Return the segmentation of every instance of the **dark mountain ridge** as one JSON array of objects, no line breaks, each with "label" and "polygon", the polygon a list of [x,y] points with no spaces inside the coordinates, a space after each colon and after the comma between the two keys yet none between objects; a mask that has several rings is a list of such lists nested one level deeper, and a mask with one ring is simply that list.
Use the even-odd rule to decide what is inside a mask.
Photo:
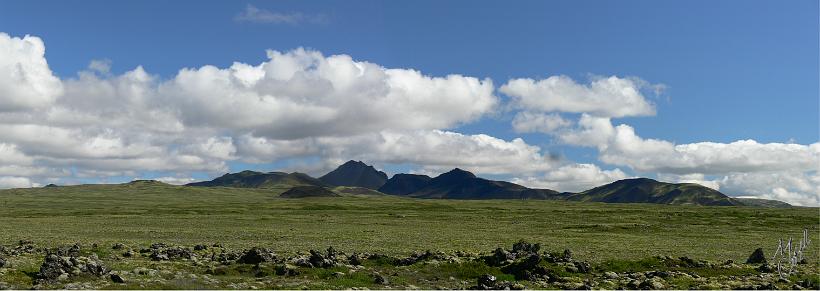
[{"label": "dark mountain ridge", "polygon": [[287,186],[327,186],[326,184],[306,174],[297,172],[290,173],[278,172],[272,172],[266,173],[246,170],[238,173],[229,173],[210,181],[205,181],[186,184],[188,186],[216,187],[218,186],[227,187],[250,188],[265,188]]},{"label": "dark mountain ridge", "polygon": [[304,192],[313,189],[323,193],[316,196],[331,196],[323,191],[332,186],[351,192],[377,190],[372,192],[417,198],[438,199],[532,199],[614,203],[646,203],[680,205],[790,207],[790,205],[779,201],[756,199],[732,198],[716,190],[698,184],[688,183],[666,183],[647,178],[624,179],[577,193],[561,193],[548,189],[535,189],[504,181],[497,181],[481,178],[468,171],[457,168],[433,178],[425,175],[407,174],[396,174],[388,180],[386,174],[360,161],[349,161],[318,179],[302,173],[290,173],[276,172],[264,173],[248,171],[224,175],[211,181],[191,183],[187,186],[211,186],[258,188],[310,186],[317,186],[317,188],[297,188],[293,196],[309,197]]},{"label": "dark mountain ridge", "polygon": [[372,189],[379,189],[388,180],[387,176],[384,172],[377,170],[372,166],[359,161],[350,160],[332,171],[319,178],[319,180],[326,184],[336,186],[349,186],[362,187]]}]

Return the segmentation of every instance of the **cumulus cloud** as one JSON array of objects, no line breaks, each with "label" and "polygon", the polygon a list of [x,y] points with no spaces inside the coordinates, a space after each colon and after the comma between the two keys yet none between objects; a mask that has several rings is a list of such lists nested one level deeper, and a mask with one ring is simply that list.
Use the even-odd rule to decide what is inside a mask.
[{"label": "cumulus cloud", "polygon": [[298,12],[289,12],[285,13],[281,12],[275,12],[258,8],[252,5],[248,4],[245,9],[234,17],[234,21],[245,22],[276,24],[287,24],[294,25],[307,22],[308,23],[323,23],[327,21],[327,17],[324,14],[308,15]]},{"label": "cumulus cloud", "polygon": [[523,133],[537,132],[546,133],[551,133],[560,128],[564,128],[573,125],[572,121],[565,119],[556,113],[549,114],[526,112],[527,111],[517,113],[512,122],[513,128],[516,132]]},{"label": "cumulus cloud", "polygon": [[298,49],[290,52],[268,51],[269,61],[256,66],[237,63],[226,69],[207,66],[197,69],[184,69],[172,80],[161,85],[160,93],[179,110],[183,122],[189,126],[203,126],[252,132],[256,135],[277,139],[295,139],[314,136],[344,136],[390,129],[441,129],[472,121],[493,109],[498,103],[497,97],[493,95],[494,87],[491,81],[457,75],[442,77],[431,77],[414,70],[404,69],[387,69],[372,63],[355,61],[350,56],[340,55],[325,57],[320,52]]},{"label": "cumulus cloud", "polygon": [[6,176],[4,177],[0,177],[0,189],[19,188],[24,188],[37,187],[40,185],[32,182],[29,178],[23,177],[10,177]]},{"label": "cumulus cloud", "polygon": [[[809,186],[816,179],[820,156],[820,143],[805,145],[789,143],[760,143],[754,140],[740,140],[729,143],[703,142],[684,144],[677,144],[664,140],[643,138],[636,134],[633,127],[623,124],[614,127],[609,118],[592,116],[584,114],[580,119],[577,127],[559,131],[554,135],[560,140],[568,144],[595,147],[599,152],[599,160],[608,164],[628,167],[640,172],[651,173],[659,173],[660,178],[678,182],[689,182],[696,183],[732,194],[774,198],[800,205],[817,205],[818,190]],[[758,179],[768,183],[756,183],[751,177]],[[706,179],[705,175],[718,176],[714,179]]]},{"label": "cumulus cloud", "polygon": [[539,147],[528,144],[519,138],[508,141],[482,134],[471,135],[439,130],[416,130],[412,131],[383,131],[375,133],[341,137],[319,137],[285,141],[273,140],[261,137],[246,136],[240,139],[238,148],[240,154],[257,162],[270,162],[284,157],[318,155],[323,157],[335,166],[348,159],[366,160],[373,163],[406,164],[420,165],[423,171],[439,172],[457,167],[486,174],[503,174],[536,172],[549,169],[557,163],[557,159],[542,154]]},{"label": "cumulus cloud", "polygon": [[0,112],[32,109],[46,107],[53,103],[62,90],[61,82],[51,71],[45,58],[45,45],[40,38],[27,35],[22,38],[12,37],[5,33],[0,32],[0,57],[0,97]]},{"label": "cumulus cloud", "polygon": [[498,90],[512,98],[515,106],[531,111],[588,113],[596,116],[607,117],[642,116],[655,115],[655,106],[644,97],[642,90],[648,87],[656,89],[661,88],[657,85],[652,85],[645,81],[637,78],[621,78],[614,76],[606,78],[597,78],[587,85],[578,83],[566,76],[553,76],[545,79],[537,80],[527,78],[511,79]]},{"label": "cumulus cloud", "polygon": [[512,182],[535,188],[543,188],[555,190],[561,192],[579,192],[630,177],[620,169],[607,170],[603,170],[595,164],[568,164],[552,170],[547,171],[543,176],[536,176],[521,178],[514,178]]},{"label": "cumulus cloud", "polygon": [[[267,51],[268,60],[256,65],[236,63],[226,68],[211,66],[181,69],[175,76],[164,80],[139,67],[118,75],[110,74],[111,61],[94,61],[75,77],[59,80],[51,74],[43,54],[44,44],[37,37],[13,38],[3,35],[0,46],[11,57],[2,59],[0,68],[7,71],[10,66],[23,68],[25,79],[0,78],[0,90],[7,93],[0,102],[8,109],[0,113],[0,176],[14,176],[15,185],[24,185],[17,176],[43,181],[61,177],[65,179],[126,176],[142,176],[146,171],[179,173],[162,179],[171,182],[185,182],[191,172],[221,173],[228,170],[227,162],[235,160],[256,163],[266,163],[301,157],[316,157],[329,163],[356,157],[376,163],[418,163],[431,168],[459,166],[492,173],[517,172],[515,164],[524,164],[523,172],[550,168],[552,159],[540,154],[540,149],[519,139],[507,141],[484,135],[462,135],[445,129],[473,121],[494,110],[498,103],[491,80],[458,75],[429,76],[413,69],[387,68],[343,55],[325,56],[317,51],[298,49],[285,52]],[[42,102],[24,104],[17,100],[26,100],[33,91]]]},{"label": "cumulus cloud", "polygon": [[820,144],[804,145],[797,144],[769,143],[763,144],[753,140],[741,140],[729,143],[702,142],[685,144],[676,144],[663,140],[642,138],[636,134],[633,127],[623,124],[614,127],[609,118],[595,117],[583,114],[576,128],[563,131],[557,134],[560,140],[570,144],[597,147],[600,152],[599,159],[609,164],[627,166],[639,171],[679,174],[699,173],[704,174],[717,174],[733,172],[770,172],[790,170],[816,170],[820,162]]}]

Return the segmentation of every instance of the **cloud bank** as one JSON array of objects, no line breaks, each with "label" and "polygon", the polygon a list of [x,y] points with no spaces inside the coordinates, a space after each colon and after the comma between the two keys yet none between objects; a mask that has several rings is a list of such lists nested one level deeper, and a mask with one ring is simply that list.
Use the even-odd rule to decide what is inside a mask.
[{"label": "cloud bank", "polygon": [[[655,105],[645,97],[665,88],[634,77],[593,77],[586,85],[563,75],[538,80],[525,78],[511,79],[497,90],[492,80],[456,74],[432,76],[411,68],[390,68],[344,55],[327,56],[316,50],[267,51],[267,61],[255,64],[237,62],[227,67],[206,66],[182,69],[166,80],[138,67],[121,74],[111,74],[111,60],[92,60],[88,69],[68,78],[57,78],[47,64],[44,42],[36,36],[13,37],[0,32],[0,116],[0,188],[27,187],[86,178],[139,177],[147,173],[161,173],[163,182],[184,183],[195,173],[218,174],[229,170],[229,162],[268,163],[302,158],[317,161],[323,169],[353,158],[380,164],[413,165],[418,172],[437,173],[459,166],[481,174],[505,175],[524,185],[567,191],[577,191],[632,176],[624,169],[674,182],[695,182],[732,194],[778,199],[801,205],[820,205],[818,169],[820,162],[820,143],[805,145],[789,143],[762,143],[749,139],[727,143],[705,142],[682,144],[642,137],[628,124],[613,125],[614,118],[656,115]],[[503,108],[513,108],[512,128],[515,132],[548,134],[556,143],[597,149],[599,162],[616,168],[605,169],[593,163],[578,164],[555,157],[520,138],[505,140],[485,134],[462,134],[454,129],[474,122]],[[266,11],[249,9],[245,14],[285,22]],[[498,92],[510,97],[508,104],[503,104]]]}]

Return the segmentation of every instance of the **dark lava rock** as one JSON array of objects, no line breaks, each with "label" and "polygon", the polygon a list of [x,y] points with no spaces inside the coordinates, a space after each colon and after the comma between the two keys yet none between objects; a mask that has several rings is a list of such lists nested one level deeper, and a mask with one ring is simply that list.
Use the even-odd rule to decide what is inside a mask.
[{"label": "dark lava rock", "polygon": [[1,257],[0,258],[0,268],[3,268],[8,264],[5,258]]},{"label": "dark lava rock", "polygon": [[299,274],[298,270],[294,267],[288,264],[278,264],[280,265],[276,265],[274,269],[276,274],[282,276],[294,276],[299,275]]},{"label": "dark lava rock", "polygon": [[46,251],[49,253],[55,254],[59,256],[69,256],[73,257],[78,256],[80,255],[81,247],[79,244],[75,244],[69,247],[60,247],[50,250]]},{"label": "dark lava rock", "polygon": [[263,262],[272,262],[276,260],[275,254],[271,251],[267,249],[262,248],[254,247],[244,253],[237,261],[238,263],[247,264],[259,264]]},{"label": "dark lava rock", "polygon": [[497,281],[496,277],[490,274],[480,275],[477,281],[478,285],[468,288],[474,290],[523,290],[524,286],[523,285],[505,281]]},{"label": "dark lava rock", "polygon": [[117,243],[112,246],[112,249],[117,250],[124,249],[125,247],[125,245],[121,243]]},{"label": "dark lava rock", "polygon": [[434,259],[439,260],[444,260],[446,256],[442,253],[434,253],[428,250],[427,252],[421,253],[415,252],[409,257],[398,260],[398,265],[401,265],[405,266],[414,264],[421,261],[425,261]]},{"label": "dark lava rock", "polygon": [[574,265],[579,273],[589,273],[591,270],[591,266],[589,263],[585,262],[574,262]]},{"label": "dark lava rock", "polygon": [[359,254],[355,253],[354,253],[349,256],[348,257],[348,262],[352,265],[362,265],[364,260],[363,259]]},{"label": "dark lava rock", "polygon": [[199,244],[197,245],[195,245],[194,248],[195,251],[207,250],[207,245]]},{"label": "dark lava rock", "polygon": [[772,273],[776,271],[776,268],[773,266],[767,263],[766,264],[762,264],[756,269],[760,272],[765,273]]},{"label": "dark lava rock", "polygon": [[163,243],[154,243],[149,247],[152,249],[158,249],[167,248],[168,246],[167,244]]},{"label": "dark lava rock", "polygon": [[485,257],[484,259],[487,264],[493,266],[500,266],[510,264],[516,257],[516,255],[501,248],[498,248],[493,251],[492,255]]},{"label": "dark lava rock", "polygon": [[562,259],[565,261],[569,262],[572,261],[573,254],[571,250],[567,249],[565,249],[563,253]]},{"label": "dark lava rock", "polygon": [[180,247],[158,248],[154,248],[152,246],[150,258],[156,261],[174,260],[185,259],[191,259],[195,254],[189,249]]},{"label": "dark lava rock", "polygon": [[110,280],[115,283],[125,283],[125,279],[119,275],[117,274],[111,274],[110,276]]},{"label": "dark lava rock", "polygon": [[540,244],[536,243],[535,244],[529,243],[523,240],[520,240],[520,241],[514,244],[513,243],[512,253],[514,253],[520,256],[523,255],[536,254],[540,251],[541,247]]},{"label": "dark lava rock", "polygon": [[310,256],[308,260],[312,267],[317,268],[328,268],[336,266],[337,263],[336,258],[337,253],[331,246],[327,250],[326,254],[322,254],[321,252],[314,250],[310,250]]},{"label": "dark lava rock", "polygon": [[746,262],[748,264],[764,264],[767,262],[762,248],[757,248],[749,257]]},{"label": "dark lava rock", "polygon": [[378,273],[374,273],[374,283],[382,285],[388,285],[389,283],[389,279],[385,276],[382,275]]},{"label": "dark lava rock", "polygon": [[36,276],[40,280],[51,282],[57,281],[61,276],[68,277],[75,273],[75,271],[95,276],[101,276],[108,273],[110,271],[95,257],[61,257],[55,254],[48,254],[45,258]]},{"label": "dark lava rock", "polygon": [[501,268],[502,271],[507,274],[511,274],[515,276],[516,280],[528,280],[532,281],[540,279],[549,280],[556,277],[552,272],[544,266],[540,265],[541,260],[541,256],[537,254],[532,254],[524,259]]}]

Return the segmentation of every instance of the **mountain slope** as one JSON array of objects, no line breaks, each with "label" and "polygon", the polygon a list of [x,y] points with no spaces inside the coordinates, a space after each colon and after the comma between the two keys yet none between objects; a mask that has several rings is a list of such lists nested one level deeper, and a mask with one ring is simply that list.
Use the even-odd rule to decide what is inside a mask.
[{"label": "mountain slope", "polygon": [[475,174],[457,168],[446,173],[440,175],[430,180],[425,186],[408,195],[412,197],[424,198],[459,199],[553,199],[553,195],[559,195],[556,191],[545,189],[532,189],[512,183],[500,181],[494,181],[476,177]]},{"label": "mountain slope", "polygon": [[376,170],[375,168],[360,161],[354,161],[352,160],[345,163],[334,170],[319,178],[319,180],[329,185],[338,186],[350,186],[363,187],[371,189],[379,189],[387,180],[387,176],[384,172]]},{"label": "mountain slope", "polygon": [[740,205],[740,203],[713,189],[701,185],[689,183],[682,183],[678,184],[661,182],[646,178],[620,180],[579,193],[568,195],[567,200],[615,203],[650,203],[684,205],[712,205],[725,206]]},{"label": "mountain slope", "polygon": [[287,186],[327,186],[320,181],[305,174],[296,172],[292,173],[274,172],[264,173],[246,170],[238,173],[229,173],[210,181],[197,182],[188,184],[185,186],[191,186],[214,187],[218,186],[227,187],[252,188],[265,188]]},{"label": "mountain slope", "polygon": [[428,184],[432,178],[426,175],[404,174],[396,174],[377,190],[380,192],[393,195],[407,195],[419,190]]},{"label": "mountain slope", "polygon": [[784,208],[793,207],[791,204],[784,202],[776,200],[765,199],[751,198],[741,198],[733,197],[732,199],[738,202],[744,206],[762,207],[773,208]]},{"label": "mountain slope", "polygon": [[340,195],[324,187],[318,186],[296,186],[284,192],[279,196],[282,198],[297,198],[320,197],[340,197]]}]

